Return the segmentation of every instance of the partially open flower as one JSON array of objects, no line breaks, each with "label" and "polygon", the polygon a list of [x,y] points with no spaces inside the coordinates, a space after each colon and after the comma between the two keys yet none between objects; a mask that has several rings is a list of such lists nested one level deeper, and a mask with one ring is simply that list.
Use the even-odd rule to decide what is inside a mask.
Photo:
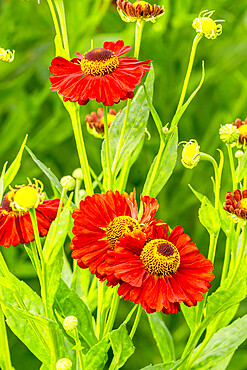
[{"label": "partially open flower", "polygon": [[192,25],[196,32],[201,34],[205,36],[206,38],[210,39],[214,39],[222,33],[222,26],[221,24],[217,24],[217,22],[222,22],[225,20],[212,20],[211,17],[215,11],[211,11],[205,10],[201,12],[197,18],[195,18]]},{"label": "partially open flower", "polygon": [[5,49],[0,47],[0,61],[8,62],[12,62],[14,60],[15,50],[11,51],[9,49],[5,50]]},{"label": "partially open flower", "polygon": [[132,4],[131,2],[124,0],[117,0],[117,9],[122,19],[126,22],[134,22],[139,20],[150,21],[153,23],[157,20],[156,19],[164,14],[164,8],[156,4],[152,5],[145,1],[137,1]]},{"label": "partially open flower", "polygon": [[[90,113],[92,114],[86,115],[85,119],[87,124],[87,126],[88,132],[98,138],[104,138],[104,117],[103,108],[98,108],[97,113],[94,111]],[[108,126],[109,128],[111,124],[115,118],[116,114],[116,113],[115,109],[110,108],[108,115],[107,113],[107,120]]]},{"label": "partially open flower", "polygon": [[239,131],[237,127],[230,123],[231,124],[227,124],[220,127],[219,131],[220,139],[227,144],[232,144],[237,143],[237,142],[239,138]]},{"label": "partially open flower", "polygon": [[238,189],[233,192],[233,194],[229,191],[227,192],[226,197],[225,203],[223,207],[226,211],[244,220],[247,220],[247,190],[240,191],[239,189]]},{"label": "partially open flower", "polygon": [[240,118],[236,119],[234,123],[232,123],[233,127],[236,127],[238,130],[239,134],[238,141],[236,141],[236,145],[238,148],[242,148],[242,146],[245,150],[247,147],[247,117],[244,122],[240,119],[238,119]]},{"label": "partially open flower", "polygon": [[11,188],[11,190],[4,195],[0,209],[0,244],[8,248],[11,245],[16,246],[21,243],[21,244],[28,243],[34,240],[34,234],[32,224],[29,213],[29,209],[35,208],[39,234],[41,237],[46,236],[52,222],[56,217],[59,204],[59,199],[50,200],[44,199],[43,186],[41,182],[35,179],[35,183],[33,184],[29,181],[29,185],[23,185],[15,189]]},{"label": "partially open flower", "polygon": [[182,157],[181,161],[183,165],[187,168],[191,169],[195,167],[198,163],[200,159],[200,147],[197,142],[196,140],[192,139],[184,145],[182,153]]},{"label": "partially open flower", "polygon": [[64,101],[76,102],[80,105],[85,105],[91,100],[95,100],[102,103],[106,106],[111,106],[119,101],[134,98],[133,92],[150,67],[150,60],[144,61],[139,61],[134,57],[119,57],[131,50],[131,46],[124,46],[124,41],[120,40],[116,42],[105,42],[102,48],[96,48],[91,50],[84,54],[76,53],[76,57],[69,61],[62,57],[55,57],[52,61],[49,69],[52,75],[50,77],[52,91],[56,91],[63,96]]}]

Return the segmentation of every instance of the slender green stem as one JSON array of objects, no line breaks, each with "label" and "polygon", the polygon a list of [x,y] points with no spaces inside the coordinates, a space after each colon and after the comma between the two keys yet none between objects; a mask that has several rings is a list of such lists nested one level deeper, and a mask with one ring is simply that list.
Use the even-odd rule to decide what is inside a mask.
[{"label": "slender green stem", "polygon": [[[80,368],[82,370],[84,369],[83,358],[83,354],[81,350],[79,348],[77,351],[76,349],[77,355],[79,360]],[[75,340],[76,346],[80,347],[81,343],[79,339],[79,336],[78,331],[79,330],[75,329]]]},{"label": "slender green stem", "polygon": [[146,86],[143,84],[144,89],[146,98],[149,106],[149,109],[152,115],[153,119],[155,123],[161,139],[163,141],[165,140],[165,136],[162,130],[162,122],[157,112],[154,107],[152,102],[147,92]]},{"label": "slender green stem", "polygon": [[34,262],[34,267],[36,270],[39,280],[40,282],[42,278],[42,272],[39,258],[38,257],[36,245],[35,241],[31,242],[30,243],[30,244],[33,256]]},{"label": "slender green stem", "polygon": [[227,144],[227,147],[229,159],[231,172],[232,178],[233,190],[236,190],[237,188],[236,176],[235,169],[234,160],[232,150],[232,148],[230,144]]},{"label": "slender green stem", "polygon": [[80,179],[76,179],[75,183],[75,187],[74,196],[76,206],[79,207],[79,191],[81,186],[82,180]]},{"label": "slender green stem", "polygon": [[67,32],[66,21],[64,5],[63,0],[54,0],[55,5],[57,10],[60,22],[62,33],[63,40],[63,44],[65,49],[69,56],[69,46]]},{"label": "slender green stem", "polygon": [[81,167],[83,174],[85,186],[87,194],[88,195],[93,195],[94,192],[93,189],[92,181],[86,151],[82,133],[79,114],[79,110],[77,107],[73,106],[71,110],[69,110],[69,113],[71,118],[77,149],[78,153]]},{"label": "slender green stem", "polygon": [[181,94],[177,108],[176,112],[182,107],[186,93],[190,77],[194,61],[196,50],[199,42],[202,37],[202,35],[201,33],[197,33],[193,41],[189,62],[186,74],[183,85]]},{"label": "slender green stem", "polygon": [[120,297],[117,292],[118,287],[115,287],[114,290],[113,300],[111,306],[111,308],[106,325],[104,331],[104,335],[105,335],[112,330],[113,326],[116,316],[119,304],[120,298]]},{"label": "slender green stem", "polygon": [[224,261],[221,278],[221,285],[225,279],[226,279],[228,271],[230,259],[231,249],[232,240],[235,235],[235,229],[234,224],[232,221],[230,224],[230,228],[229,233],[227,237],[226,244]]},{"label": "slender green stem", "polygon": [[141,44],[142,34],[144,26],[144,21],[140,19],[136,22],[135,35],[135,47],[134,56],[137,60],[139,58],[140,46]]},{"label": "slender green stem", "polygon": [[234,267],[234,272],[233,270],[232,276],[228,284],[228,287],[230,287],[234,281],[238,272],[240,265],[243,259],[246,243],[247,233],[247,229],[246,224],[242,229],[242,239],[240,249],[237,258],[236,263]]},{"label": "slender green stem", "polygon": [[98,299],[97,316],[96,335],[99,338],[97,339],[101,339],[103,332],[103,328],[104,324],[103,319],[103,310],[104,294],[105,290],[104,283],[98,280]]},{"label": "slender green stem", "polygon": [[161,140],[159,150],[157,155],[155,164],[153,170],[152,174],[149,181],[146,189],[145,190],[145,195],[149,195],[152,186],[156,178],[160,163],[162,159],[163,153],[165,147],[165,143],[162,141]]},{"label": "slender green stem", "polygon": [[47,293],[46,272],[46,267],[43,252],[41,243],[39,235],[39,233],[36,216],[36,212],[34,208],[30,208],[29,213],[31,218],[32,224],[34,231],[34,235],[37,248],[39,256],[41,263],[41,271],[42,271],[40,283],[41,287],[41,294],[44,302],[46,317],[49,317],[49,314],[47,298]]},{"label": "slender green stem", "polygon": [[219,172],[219,171],[217,163],[213,157],[205,153],[200,152],[200,159],[209,161],[213,165],[215,176],[215,209],[218,210],[219,208],[219,201],[220,185],[220,181],[221,175]]},{"label": "slender green stem", "polygon": [[108,177],[107,175],[108,181],[108,189],[106,190],[112,190],[112,177],[111,164],[110,155],[109,138],[109,134],[107,115],[108,114],[107,107],[105,106],[103,106],[104,118],[104,136],[105,140],[106,158],[108,173]]},{"label": "slender green stem", "polygon": [[10,370],[12,369],[10,353],[9,349],[7,333],[6,328],[4,315],[0,303],[0,344],[2,360],[2,364],[4,365],[4,369],[6,370]]},{"label": "slender green stem", "polygon": [[47,0],[48,6],[49,6],[53,21],[55,29],[55,31],[62,45],[62,38],[59,25],[56,14],[54,6],[52,0]]},{"label": "slender green stem", "polygon": [[132,100],[128,99],[126,109],[124,122],[122,128],[120,137],[117,148],[114,160],[112,167],[112,173],[115,178],[116,176],[116,174],[115,174],[118,162],[119,156],[123,145],[125,130],[127,125],[130,109],[131,101]]},{"label": "slender green stem", "polygon": [[138,309],[135,319],[134,323],[129,336],[130,336],[130,339],[133,339],[134,336],[138,326],[141,316],[142,312],[142,308],[140,304],[138,307]]},{"label": "slender green stem", "polygon": [[49,245],[50,244],[52,247],[56,236],[59,222],[61,212],[65,197],[67,193],[67,191],[64,187],[62,190],[61,196],[57,213],[55,221],[55,223],[53,231]]}]

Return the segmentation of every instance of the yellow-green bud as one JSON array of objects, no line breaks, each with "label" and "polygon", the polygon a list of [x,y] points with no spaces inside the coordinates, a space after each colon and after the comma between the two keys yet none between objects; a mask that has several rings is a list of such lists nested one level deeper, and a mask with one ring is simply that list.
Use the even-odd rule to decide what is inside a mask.
[{"label": "yellow-green bud", "polygon": [[75,187],[75,179],[71,176],[64,176],[60,181],[61,184],[63,188],[64,188],[69,191],[72,191]]},{"label": "yellow-green bud", "polygon": [[181,161],[183,165],[187,168],[191,169],[195,167],[198,163],[200,159],[200,147],[197,142],[196,140],[192,139],[184,145],[182,153],[182,157]]},{"label": "yellow-green bud", "polygon": [[73,177],[78,180],[82,180],[83,178],[83,174],[81,168],[78,168],[74,170],[72,174]]},{"label": "yellow-green bud", "polygon": [[56,364],[56,370],[68,370],[72,368],[72,364],[71,360],[70,360],[66,358],[61,358],[63,359],[59,359]]},{"label": "yellow-green bud", "polygon": [[219,130],[220,139],[224,142],[228,144],[236,143],[238,140],[240,132],[239,131],[237,127],[232,124],[227,124],[223,126],[221,126],[221,128]]},{"label": "yellow-green bud", "polygon": [[75,329],[77,327],[78,323],[78,319],[74,316],[69,316],[64,319],[63,326],[66,331],[70,331]]},{"label": "yellow-green bud", "polygon": [[222,33],[222,25],[220,24],[216,24],[216,22],[221,22],[225,20],[212,20],[211,17],[214,12],[215,11],[209,11],[205,10],[201,12],[197,18],[195,18],[192,24],[193,28],[195,29],[197,33],[203,34],[206,38],[210,39],[214,39]]},{"label": "yellow-green bud", "polygon": [[163,128],[162,126],[162,131],[164,135],[167,135],[169,131],[168,127],[164,126]]},{"label": "yellow-green bud", "polygon": [[239,150],[237,152],[236,150],[235,156],[237,159],[241,159],[244,155],[243,151]]}]

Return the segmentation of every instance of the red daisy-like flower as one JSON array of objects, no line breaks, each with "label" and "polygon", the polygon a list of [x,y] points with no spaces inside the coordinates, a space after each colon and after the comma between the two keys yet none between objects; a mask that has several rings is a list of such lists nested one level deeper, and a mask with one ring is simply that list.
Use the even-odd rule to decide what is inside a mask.
[{"label": "red daisy-like flower", "polygon": [[223,207],[226,211],[235,215],[236,216],[245,220],[247,219],[247,190],[246,190],[241,191],[238,189],[233,192],[233,194],[229,191],[227,192],[226,197],[225,203]]},{"label": "red daisy-like flower", "polygon": [[96,48],[84,54],[76,53],[77,57],[69,61],[62,57],[55,57],[52,61],[49,69],[52,75],[50,78],[52,91],[56,91],[63,96],[64,101],[78,102],[81,105],[85,105],[91,100],[95,100],[102,103],[106,106],[111,106],[121,100],[125,100],[134,96],[133,92],[138,84],[140,83],[141,79],[150,68],[150,60],[146,61],[139,61],[133,57],[118,57],[131,50],[131,46],[124,46],[124,41],[120,40],[116,42],[105,42],[102,48]]},{"label": "red daisy-like flower", "polygon": [[36,179],[35,184],[24,185],[17,189],[12,189],[4,195],[0,210],[0,244],[8,248],[12,245],[16,246],[20,244],[28,243],[34,240],[34,233],[30,216],[28,210],[30,208],[35,208],[38,228],[40,237],[46,236],[52,222],[56,217],[59,204],[59,199],[47,200],[49,199],[44,199],[44,195]]},{"label": "red daisy-like flower", "polygon": [[152,236],[147,239],[146,235],[142,232],[138,231],[133,235],[126,235],[118,240],[115,250],[108,251],[108,272],[114,272],[115,277],[120,280],[120,285],[118,289],[118,294],[126,300],[139,304],[149,313],[162,310],[165,314],[176,313],[180,310],[180,302],[184,302],[188,306],[193,306],[203,299],[203,295],[211,286],[209,282],[214,278],[212,262],[199,253],[198,249],[189,236],[185,234],[183,228],[180,226],[175,227],[168,236],[168,225],[163,226],[154,227]]},{"label": "red daisy-like flower", "polygon": [[71,244],[72,254],[72,258],[77,259],[77,264],[82,268],[89,268],[90,272],[102,280],[108,279],[108,285],[116,285],[118,281],[112,272],[107,274],[105,271],[108,266],[106,260],[106,255],[109,250],[114,249],[119,238],[126,234],[134,235],[137,230],[144,230],[148,237],[152,229],[152,224],[157,222],[154,217],[158,207],[158,203],[156,199],[145,196],[141,198],[143,209],[143,214],[138,222],[138,210],[135,191],[129,195],[127,193],[121,194],[118,192],[109,191],[105,194],[95,194],[92,196],[87,196],[84,201],[80,201],[80,209],[75,209],[72,216],[74,220],[73,234],[75,235]]}]

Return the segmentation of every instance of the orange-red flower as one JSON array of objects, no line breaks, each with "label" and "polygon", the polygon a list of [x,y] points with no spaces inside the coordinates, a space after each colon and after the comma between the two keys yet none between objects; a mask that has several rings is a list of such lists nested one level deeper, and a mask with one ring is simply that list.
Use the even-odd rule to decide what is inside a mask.
[{"label": "orange-red flower", "polygon": [[73,234],[75,235],[71,244],[72,254],[72,258],[77,259],[77,264],[82,268],[89,268],[90,272],[94,274],[102,280],[108,279],[108,285],[116,285],[118,282],[113,273],[106,273],[107,264],[106,257],[108,251],[114,249],[119,238],[126,234],[134,235],[137,230],[145,230],[147,237],[152,230],[152,226],[156,221],[154,217],[158,207],[158,203],[156,199],[147,196],[141,197],[143,208],[143,214],[138,222],[138,210],[135,191],[129,195],[126,193],[122,194],[108,190],[106,194],[95,194],[92,196],[87,196],[84,201],[80,201],[80,209],[75,209],[72,216],[74,220]]},{"label": "orange-red flower", "polygon": [[56,91],[63,96],[64,101],[78,102],[81,105],[85,105],[91,100],[95,100],[102,103],[106,106],[111,106],[115,103],[128,98],[133,98],[133,92],[138,84],[140,83],[141,79],[150,68],[149,61],[139,61],[133,57],[118,57],[131,50],[131,46],[124,46],[124,41],[120,40],[116,42],[105,42],[102,48],[96,48],[84,54],[76,53],[77,57],[69,61],[62,57],[57,57],[52,60],[50,70],[51,74],[50,78],[52,91]]},{"label": "orange-red flower", "polygon": [[115,250],[108,252],[108,272],[114,272],[116,278],[120,280],[120,285],[118,289],[118,294],[126,300],[139,304],[149,313],[162,310],[165,314],[176,313],[180,310],[180,302],[184,302],[187,306],[193,306],[203,299],[203,295],[211,286],[209,282],[215,277],[211,272],[213,268],[212,262],[199,253],[198,249],[189,236],[185,234],[183,228],[180,226],[175,227],[168,236],[168,225],[163,226],[154,227],[152,235],[147,239],[145,233],[138,231],[133,235],[126,235],[118,240]]},{"label": "orange-red flower", "polygon": [[234,123],[231,124],[235,126],[238,128],[240,134],[239,135],[237,146],[238,148],[243,147],[245,150],[247,147],[247,117],[244,122],[239,118],[237,119],[236,119]]},{"label": "orange-red flower", "polygon": [[223,207],[226,211],[235,215],[236,216],[245,220],[247,219],[247,190],[246,190],[241,191],[238,189],[233,192],[233,194],[229,191],[227,192],[226,197],[225,203]]},{"label": "orange-red flower", "polygon": [[[52,222],[56,217],[59,204],[59,199],[47,200],[49,199],[43,199],[43,194],[41,190],[31,183],[26,186],[22,186],[18,189],[12,189],[4,195],[0,210],[0,244],[8,248],[12,245],[16,246],[20,244],[28,243],[34,240],[34,233],[30,216],[28,210],[28,208],[35,208],[39,234],[41,237],[46,236]],[[18,207],[18,203],[22,203],[22,207]],[[24,208],[26,203],[27,208]],[[32,204],[33,200],[36,201]]]}]

